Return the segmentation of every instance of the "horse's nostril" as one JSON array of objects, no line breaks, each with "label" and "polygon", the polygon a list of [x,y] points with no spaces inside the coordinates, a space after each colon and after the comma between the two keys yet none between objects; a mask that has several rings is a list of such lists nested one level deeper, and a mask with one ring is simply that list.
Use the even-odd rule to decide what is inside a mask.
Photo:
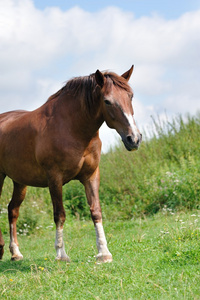
[{"label": "horse's nostril", "polygon": [[127,136],[127,140],[131,145],[133,142],[132,136]]},{"label": "horse's nostril", "polygon": [[131,135],[126,136],[126,142],[128,145],[130,147],[134,149],[134,148],[138,148],[140,144],[142,139],[142,135],[140,134],[135,135],[137,136]]}]

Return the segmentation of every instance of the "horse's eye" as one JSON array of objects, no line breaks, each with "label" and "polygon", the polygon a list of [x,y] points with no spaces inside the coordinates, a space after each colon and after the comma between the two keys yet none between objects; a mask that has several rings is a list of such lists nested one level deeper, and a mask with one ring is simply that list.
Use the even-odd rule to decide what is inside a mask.
[{"label": "horse's eye", "polygon": [[108,100],[104,100],[105,104],[109,106],[112,105],[110,101]]}]

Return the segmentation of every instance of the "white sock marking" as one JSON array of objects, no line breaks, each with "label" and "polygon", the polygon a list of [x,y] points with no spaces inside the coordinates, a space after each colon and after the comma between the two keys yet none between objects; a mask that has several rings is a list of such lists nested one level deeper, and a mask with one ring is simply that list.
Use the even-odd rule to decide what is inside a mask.
[{"label": "white sock marking", "polygon": [[65,251],[64,243],[63,238],[63,230],[62,228],[61,230],[59,226],[56,230],[56,234],[55,247],[57,253],[56,260],[63,260],[68,261],[70,260]]},{"label": "white sock marking", "polygon": [[110,256],[112,261],[112,256],[107,247],[107,243],[104,231],[103,226],[101,223],[97,223],[95,224],[96,236],[96,241],[98,252],[97,258],[103,256]]},{"label": "white sock marking", "polygon": [[15,242],[14,240],[13,231],[13,224],[11,224],[11,228],[10,239],[10,243],[9,248],[12,255],[12,256],[21,257],[23,258],[23,255],[20,253],[19,248]]}]

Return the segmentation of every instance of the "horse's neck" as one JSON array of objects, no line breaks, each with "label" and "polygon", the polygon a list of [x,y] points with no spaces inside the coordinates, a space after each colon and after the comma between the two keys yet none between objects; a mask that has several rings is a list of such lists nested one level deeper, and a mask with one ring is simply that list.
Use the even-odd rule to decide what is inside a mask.
[{"label": "horse's neck", "polygon": [[77,138],[83,138],[88,140],[91,140],[93,136],[95,136],[104,121],[102,112],[101,111],[100,98],[95,102],[99,104],[93,111],[89,113],[83,107],[78,100],[73,99],[69,97],[69,100],[65,97],[59,99],[58,97],[50,102],[47,102],[44,107],[47,112],[51,115],[54,115],[54,118],[51,120],[56,120],[57,124],[59,124],[63,127],[67,128],[71,127],[70,129],[73,133],[77,134]]},{"label": "horse's neck", "polygon": [[89,139],[96,135],[97,132],[103,123],[104,122],[103,115],[100,108],[97,107],[93,112],[89,113],[87,113],[81,109],[79,108],[80,109],[74,117],[76,117],[78,128],[82,134]]}]

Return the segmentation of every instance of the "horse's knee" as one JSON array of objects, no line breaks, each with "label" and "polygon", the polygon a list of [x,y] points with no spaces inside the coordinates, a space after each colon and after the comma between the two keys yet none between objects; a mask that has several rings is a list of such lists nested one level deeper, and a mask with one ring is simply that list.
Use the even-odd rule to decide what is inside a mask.
[{"label": "horse's knee", "polygon": [[8,215],[9,221],[12,221],[13,219],[17,219],[19,215],[19,207],[14,207],[16,208],[12,207],[12,206],[11,202],[8,206]]},{"label": "horse's knee", "polygon": [[20,185],[13,181],[14,183],[14,188],[12,198],[8,206],[8,217],[10,222],[13,222],[13,218],[14,219],[18,220],[17,219],[19,215],[19,210],[20,206],[24,199],[26,194],[26,186]]}]

